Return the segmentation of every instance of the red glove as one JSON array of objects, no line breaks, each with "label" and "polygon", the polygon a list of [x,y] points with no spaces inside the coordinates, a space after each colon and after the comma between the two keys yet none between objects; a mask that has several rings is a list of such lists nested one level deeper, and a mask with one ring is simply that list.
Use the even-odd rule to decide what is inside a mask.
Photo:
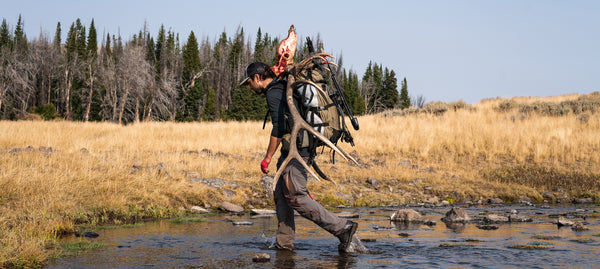
[{"label": "red glove", "polygon": [[265,160],[264,159],[261,163],[261,169],[264,174],[268,174],[269,172],[267,168],[268,168],[269,163]]}]

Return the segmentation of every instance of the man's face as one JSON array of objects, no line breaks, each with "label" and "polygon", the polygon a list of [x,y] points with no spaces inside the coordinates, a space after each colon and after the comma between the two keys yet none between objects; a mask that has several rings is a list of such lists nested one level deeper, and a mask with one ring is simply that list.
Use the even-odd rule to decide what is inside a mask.
[{"label": "man's face", "polygon": [[263,90],[262,85],[261,87],[260,82],[259,75],[257,74],[247,80],[247,83],[251,90],[253,90],[255,93],[260,94]]}]

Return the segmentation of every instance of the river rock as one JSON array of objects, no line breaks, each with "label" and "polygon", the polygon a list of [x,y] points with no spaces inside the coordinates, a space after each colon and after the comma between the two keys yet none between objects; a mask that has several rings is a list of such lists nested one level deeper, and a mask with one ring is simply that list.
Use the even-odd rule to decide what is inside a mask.
[{"label": "river rock", "polygon": [[272,215],[276,214],[276,212],[275,210],[265,209],[251,209],[250,213],[252,214],[250,215]]},{"label": "river rock", "polygon": [[[343,200],[347,202],[351,202],[354,201],[354,198],[350,195],[346,193],[341,192],[337,192],[336,195],[337,197],[342,199]],[[340,188],[341,189],[345,187],[344,185],[338,185]]]},{"label": "river rock", "polygon": [[585,226],[585,225],[580,222],[575,222],[571,227],[572,230],[577,232],[589,230],[589,228]]},{"label": "river rock", "polygon": [[269,254],[265,253],[260,253],[262,254],[258,254],[253,257],[253,262],[266,262],[270,261],[271,258]]},{"label": "river rock", "polygon": [[495,214],[490,214],[483,218],[486,223],[500,223],[509,222],[509,218],[508,217]]},{"label": "river rock", "polygon": [[509,221],[512,222],[531,222],[534,220],[530,217],[518,214],[512,214],[510,215],[509,216]]},{"label": "river rock", "polygon": [[235,191],[228,189],[223,189],[223,196],[226,198],[231,198],[236,195]]},{"label": "river rock", "polygon": [[443,200],[435,206],[440,207],[450,206],[448,205],[452,204],[450,202],[446,200]]},{"label": "river rock", "polygon": [[223,202],[218,206],[219,210],[226,212],[239,213],[240,213],[244,211],[243,207],[240,206],[229,202]]},{"label": "river rock", "polygon": [[99,234],[95,232],[84,232],[82,233],[75,233],[76,238],[77,237],[80,237],[95,238],[99,237]]},{"label": "river rock", "polygon": [[499,227],[496,225],[477,225],[475,226],[479,229],[486,230],[497,230]]},{"label": "river rock", "polygon": [[503,202],[503,200],[499,198],[490,198],[492,199],[488,199],[488,203],[491,204],[502,204]]},{"label": "river rock", "polygon": [[446,213],[446,216],[441,219],[443,221],[447,223],[465,223],[471,220],[471,218],[462,208],[458,207],[452,207],[452,209]]},{"label": "river rock", "polygon": [[551,192],[544,192],[543,191],[542,196],[545,200],[551,201],[549,202],[554,202],[556,199],[555,195]]},{"label": "river rock", "polygon": [[232,221],[232,224],[235,226],[247,226],[252,225],[255,223],[248,221]]},{"label": "river rock", "polygon": [[432,220],[428,220],[426,221],[422,224],[429,226],[436,226],[437,224],[437,222]]},{"label": "river rock", "polygon": [[192,182],[196,182],[204,184],[214,188],[220,188],[226,184],[227,183],[223,180],[218,178],[213,178],[215,177],[211,178],[195,178],[191,179]]},{"label": "river rock", "polygon": [[576,198],[572,200],[572,203],[575,204],[593,204],[593,200],[590,198]]},{"label": "river rock", "polygon": [[259,182],[263,189],[264,193],[267,198],[272,199],[273,197],[273,192],[274,176],[270,175],[264,175],[260,180]]},{"label": "river rock", "polygon": [[358,218],[360,217],[358,213],[346,212],[343,212],[336,214],[338,217],[343,218]]},{"label": "river rock", "polygon": [[202,207],[198,206],[192,206],[190,209],[191,212],[200,214],[205,213],[209,213],[210,211]]},{"label": "river rock", "polygon": [[390,215],[392,216],[389,218],[393,221],[404,222],[406,223],[411,222],[422,222],[423,220],[422,215],[418,212],[412,209],[400,209]]},{"label": "river rock", "polygon": [[558,218],[556,223],[559,227],[564,226],[571,226],[575,223],[574,222],[565,218],[561,216],[561,217]]},{"label": "river rock", "polygon": [[435,204],[439,203],[439,198],[440,197],[434,196],[424,201],[424,203],[429,204]]},{"label": "river rock", "polygon": [[368,183],[373,189],[377,190],[379,189],[381,185],[376,179],[372,178],[368,178],[366,181],[366,183]]}]

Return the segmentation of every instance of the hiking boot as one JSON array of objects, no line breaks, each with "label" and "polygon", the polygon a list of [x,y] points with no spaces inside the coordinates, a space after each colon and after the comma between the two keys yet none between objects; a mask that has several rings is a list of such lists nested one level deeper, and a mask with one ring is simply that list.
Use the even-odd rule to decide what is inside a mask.
[{"label": "hiking boot", "polygon": [[276,242],[275,247],[278,250],[283,250],[294,251],[295,249],[296,248],[292,245],[290,245],[282,246],[277,243]]},{"label": "hiking boot", "polygon": [[341,251],[345,251],[352,241],[352,239],[357,229],[358,225],[358,223],[348,220],[346,224],[342,230],[337,236],[340,241],[339,250]]}]

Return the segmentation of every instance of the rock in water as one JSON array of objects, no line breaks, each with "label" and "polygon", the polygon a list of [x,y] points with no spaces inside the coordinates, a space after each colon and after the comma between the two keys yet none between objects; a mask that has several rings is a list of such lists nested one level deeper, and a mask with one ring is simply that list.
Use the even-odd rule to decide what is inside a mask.
[{"label": "rock in water", "polygon": [[206,209],[202,207],[198,206],[193,206],[189,209],[194,213],[197,213],[201,214],[205,213],[209,213],[209,210]]},{"label": "rock in water", "polygon": [[265,209],[251,209],[251,215],[275,215],[276,213],[276,211],[275,210]]},{"label": "rock in water", "polygon": [[[347,247],[345,250],[339,248],[340,253],[341,252],[350,253],[369,253],[369,250],[363,245],[361,240],[358,236],[357,234],[354,234],[352,241]],[[341,245],[338,246],[341,247]]]},{"label": "rock in water", "polygon": [[443,221],[447,223],[465,223],[471,220],[471,218],[464,210],[464,209],[458,207],[454,207],[448,212],[447,212],[445,217],[441,219]]},{"label": "rock in water", "polygon": [[233,204],[229,202],[222,202],[219,206],[218,208],[222,211],[226,212],[239,213],[243,212],[245,210],[239,205]]},{"label": "rock in water", "polygon": [[509,222],[509,218],[507,217],[495,214],[490,214],[483,218],[486,223],[500,223]]},{"label": "rock in water", "polygon": [[393,213],[390,218],[393,221],[403,222],[407,223],[412,222],[422,222],[423,220],[421,214],[416,211],[412,209],[399,209],[399,210]]},{"label": "rock in water", "polygon": [[266,262],[270,260],[270,255],[266,253],[261,253],[263,254],[257,254],[257,255],[253,257],[253,261],[256,262]]},{"label": "rock in water", "polygon": [[571,226],[572,230],[578,232],[585,231],[589,230],[589,228],[585,226],[585,225],[580,222],[576,222]]},{"label": "rock in water", "polygon": [[252,225],[255,223],[248,221],[234,221],[232,222],[234,226],[243,226]]},{"label": "rock in water", "polygon": [[81,233],[75,233],[76,238],[77,237],[81,237],[80,236],[82,237],[95,238],[99,237],[99,234],[95,232],[82,232],[84,233],[79,234]]},{"label": "rock in water", "polygon": [[556,222],[556,223],[559,227],[564,226],[571,226],[575,223],[574,222],[565,218],[561,216],[561,218],[560,216]]}]

